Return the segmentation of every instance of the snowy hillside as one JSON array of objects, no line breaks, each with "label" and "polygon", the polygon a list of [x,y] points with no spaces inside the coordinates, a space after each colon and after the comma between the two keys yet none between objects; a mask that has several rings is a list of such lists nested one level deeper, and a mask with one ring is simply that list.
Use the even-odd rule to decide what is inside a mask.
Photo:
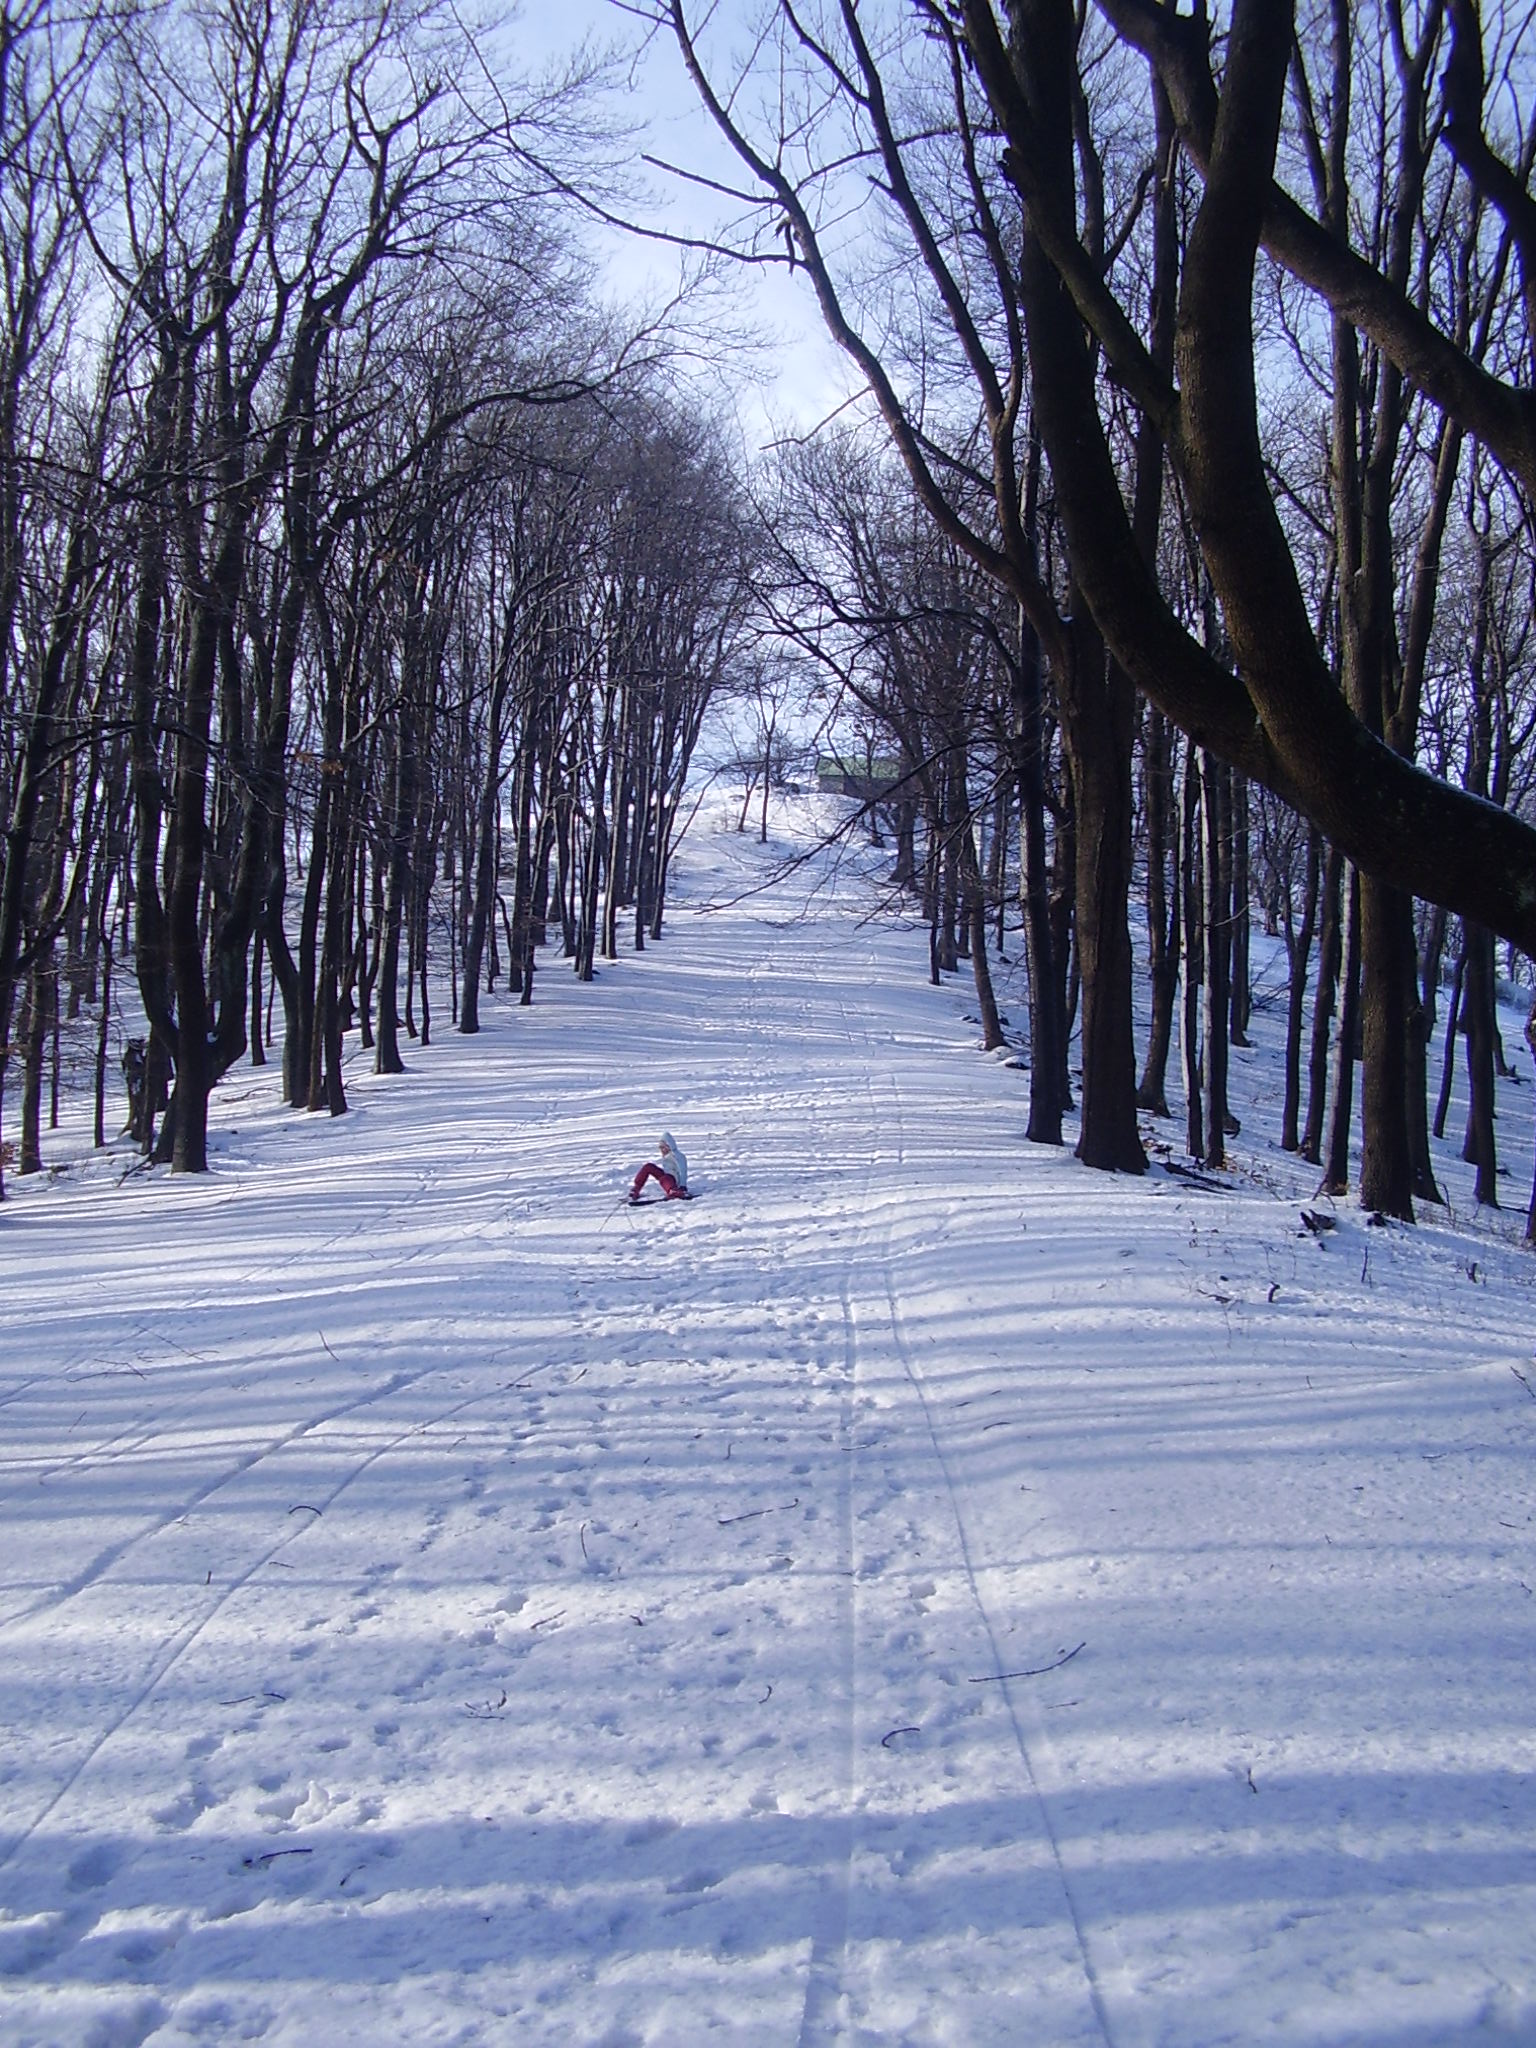
[{"label": "snowy hillside", "polygon": [[[806,821],[787,812],[769,849],[724,828],[724,813],[685,842],[670,937],[583,987],[549,959],[530,1011],[490,1002],[477,1040],[444,1035],[397,1080],[351,1070],[352,1114],[335,1121],[283,1109],[273,1068],[240,1073],[215,1096],[215,1172],[172,1181],[54,1139],[69,1170],[12,1186],[0,1218],[0,2042],[67,2044],[693,2044],[1369,2045],[1536,2042],[1536,1364],[1536,1260],[1520,1247],[1535,1092],[1527,1078],[1504,1099],[1511,1212],[1479,1223],[1466,1167],[1443,1155],[1455,1213],[1376,1229],[1348,1206],[1321,1235],[1302,1227],[1316,1175],[1276,1152],[1278,1005],[1233,1066],[1239,1164],[1219,1193],[1167,1175],[1112,1181],[1022,1141],[1026,1077],[976,1050],[968,982],[926,986],[922,937],[873,920],[858,862],[823,858],[753,894]],[[628,1211],[621,1192],[664,1126],[686,1147],[699,1200]]]}]

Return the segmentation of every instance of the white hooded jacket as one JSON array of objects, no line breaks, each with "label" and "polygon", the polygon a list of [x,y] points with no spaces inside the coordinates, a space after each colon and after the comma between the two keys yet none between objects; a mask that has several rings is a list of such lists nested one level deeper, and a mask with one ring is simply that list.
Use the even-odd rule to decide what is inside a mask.
[{"label": "white hooded jacket", "polygon": [[677,1146],[670,1132],[662,1132],[659,1155],[657,1162],[661,1168],[675,1179],[681,1187],[686,1188],[688,1171],[686,1157]]}]

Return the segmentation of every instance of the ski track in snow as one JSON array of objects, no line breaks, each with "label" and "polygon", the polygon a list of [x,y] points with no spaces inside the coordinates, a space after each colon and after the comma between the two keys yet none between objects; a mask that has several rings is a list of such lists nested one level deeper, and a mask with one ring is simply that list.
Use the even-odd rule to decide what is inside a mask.
[{"label": "ski track in snow", "polygon": [[[236,1077],[216,1100],[215,1172],[197,1182],[120,1174],[120,1153],[26,1184],[0,1212],[0,1721],[0,2042],[114,2048],[233,2040],[557,2044],[1041,2044],[1041,2048],[1536,2043],[1536,1834],[1533,1271],[1513,1218],[1374,1230],[1347,1208],[1324,1239],[1300,1232],[1307,1171],[1255,1141],[1219,1196],[1167,1178],[1114,1182],[1022,1142],[1024,1077],[975,1052],[967,984],[923,985],[920,936],[870,924],[857,862],[829,859],[752,895],[803,823],[787,812],[769,851],[718,827],[688,842],[670,936],[582,987],[547,959],[531,1011],[493,1000],[478,1040],[441,1036],[399,1079],[352,1071],[353,1113],[335,1122],[283,1110],[275,1070]],[[689,1151],[699,1201],[628,1211],[623,1183],[667,1123]],[[1275,1121],[1273,1052],[1234,1055],[1237,1105],[1253,1132]],[[1530,1086],[1505,1093],[1512,1189],[1530,1172]]]}]

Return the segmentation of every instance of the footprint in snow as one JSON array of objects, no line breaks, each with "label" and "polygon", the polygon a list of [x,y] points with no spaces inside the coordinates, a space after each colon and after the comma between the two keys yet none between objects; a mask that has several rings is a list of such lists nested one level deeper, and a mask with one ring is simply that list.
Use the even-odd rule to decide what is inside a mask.
[{"label": "footprint in snow", "polygon": [[66,1880],[70,1890],[77,1892],[99,1889],[108,1884],[122,1863],[124,1851],[112,1842],[100,1842],[91,1845],[73,1858],[68,1866]]}]

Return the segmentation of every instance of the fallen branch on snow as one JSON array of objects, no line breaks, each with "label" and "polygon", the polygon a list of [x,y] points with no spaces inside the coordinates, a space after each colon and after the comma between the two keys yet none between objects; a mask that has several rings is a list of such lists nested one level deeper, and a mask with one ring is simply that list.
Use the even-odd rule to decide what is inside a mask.
[{"label": "fallen branch on snow", "polygon": [[1085,1640],[1047,1665],[1018,1671],[971,1677],[967,1682],[974,1683],[997,1682],[1046,1674],[1061,1668],[1075,1658],[1087,1645]]},{"label": "fallen branch on snow", "polygon": [[717,1518],[717,1525],[724,1527],[771,1513],[787,1511],[796,1507],[800,1504],[797,1496],[792,1502],[743,1512],[729,1517]]}]

